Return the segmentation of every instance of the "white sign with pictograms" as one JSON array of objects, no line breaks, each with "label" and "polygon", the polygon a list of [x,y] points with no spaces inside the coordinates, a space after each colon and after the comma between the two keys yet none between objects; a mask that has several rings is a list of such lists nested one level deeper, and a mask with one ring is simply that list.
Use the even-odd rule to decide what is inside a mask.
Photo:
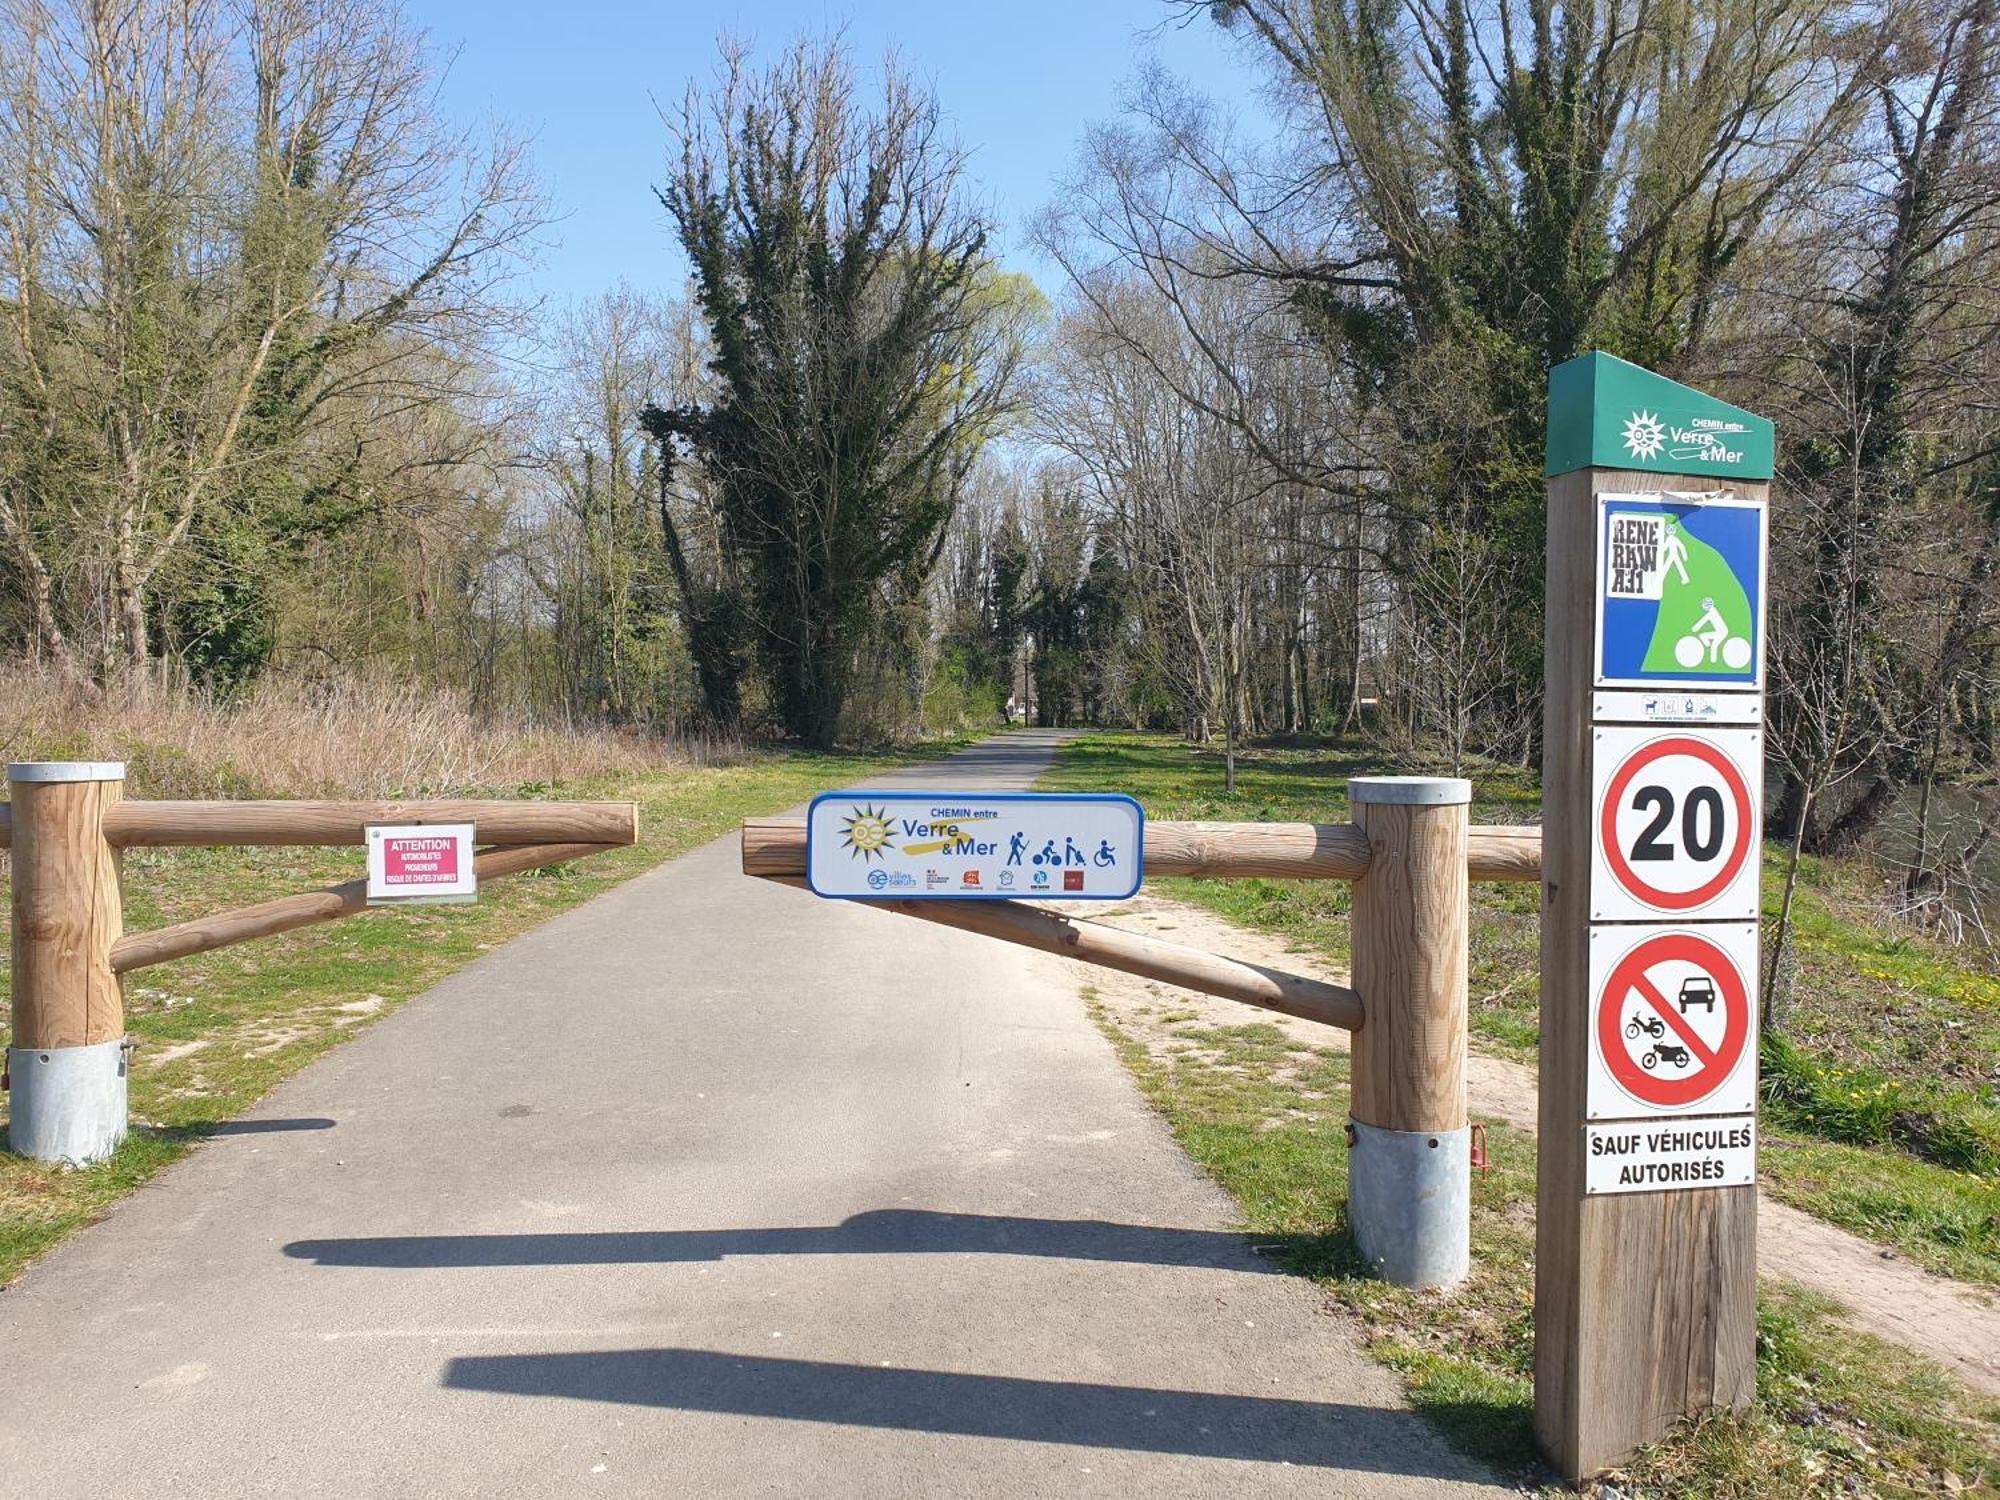
[{"label": "white sign with pictograms", "polygon": [[1144,814],[1135,799],[1117,794],[918,792],[855,790],[822,793],[808,809],[807,876],[810,889],[820,896],[849,899],[1044,900],[1124,900],[1137,893],[1143,878]]},{"label": "white sign with pictograms", "polygon": [[1756,1006],[1757,927],[1753,922],[1692,927],[1596,927],[1592,929],[1589,971],[1593,1010],[1589,1049],[1587,1119],[1596,1120],[1747,1113],[1755,1109],[1757,1081]]},{"label": "white sign with pictograms", "polygon": [[1595,922],[1695,918],[1707,920],[1754,919],[1758,913],[1762,732],[1752,729],[1598,725],[1594,728],[1591,917]]}]

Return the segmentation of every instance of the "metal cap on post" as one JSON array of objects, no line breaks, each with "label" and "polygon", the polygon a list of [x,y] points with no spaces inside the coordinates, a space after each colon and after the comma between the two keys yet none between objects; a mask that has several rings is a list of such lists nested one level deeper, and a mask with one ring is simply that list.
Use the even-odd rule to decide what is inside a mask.
[{"label": "metal cap on post", "polygon": [[128,1093],[121,983],[111,967],[110,953],[122,930],[119,858],[103,834],[105,813],[122,798],[125,766],[114,762],[39,762],[8,765],[12,836],[10,1047],[8,1054],[9,1147],[36,1160],[85,1164],[109,1157],[127,1133]]},{"label": "metal cap on post", "polygon": [[1388,1282],[1415,1287],[1447,1286],[1469,1273],[1471,1143],[1465,1080],[1467,1013],[1468,830],[1471,783],[1459,778],[1384,776],[1351,779],[1348,792],[1354,819],[1370,843],[1368,874],[1355,884],[1352,917],[1353,983],[1362,1000],[1364,1021],[1353,1042],[1348,1215],[1361,1254]]}]

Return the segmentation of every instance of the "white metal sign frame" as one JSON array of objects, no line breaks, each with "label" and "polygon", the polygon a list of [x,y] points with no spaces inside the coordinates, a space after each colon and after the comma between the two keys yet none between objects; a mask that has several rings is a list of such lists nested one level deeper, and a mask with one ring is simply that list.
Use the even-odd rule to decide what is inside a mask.
[{"label": "white metal sign frame", "polygon": [[370,825],[366,831],[367,865],[367,899],[370,904],[463,904],[476,899],[474,824],[454,824]]},{"label": "white metal sign frame", "polygon": [[1597,921],[1685,919],[1754,920],[1759,910],[1762,736],[1760,730],[1676,727],[1600,726],[1594,729],[1591,916]]}]

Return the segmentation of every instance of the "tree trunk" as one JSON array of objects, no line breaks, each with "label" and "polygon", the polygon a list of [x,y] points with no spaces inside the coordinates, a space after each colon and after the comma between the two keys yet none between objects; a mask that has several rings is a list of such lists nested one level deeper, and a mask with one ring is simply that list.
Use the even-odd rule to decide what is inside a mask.
[{"label": "tree trunk", "polygon": [[26,583],[26,596],[38,654],[66,678],[79,676],[74,656],[54,610],[52,581],[46,566],[6,495],[0,493],[0,539],[14,557]]}]

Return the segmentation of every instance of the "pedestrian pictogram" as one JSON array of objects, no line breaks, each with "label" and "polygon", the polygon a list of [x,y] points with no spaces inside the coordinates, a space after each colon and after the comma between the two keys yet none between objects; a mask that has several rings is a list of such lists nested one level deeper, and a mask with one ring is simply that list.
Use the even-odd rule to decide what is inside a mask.
[{"label": "pedestrian pictogram", "polygon": [[1592,972],[1595,1013],[1589,1119],[1604,1119],[1663,1114],[1722,1114],[1748,1112],[1754,1107],[1755,1084],[1753,983],[1756,941],[1754,924],[1730,924],[1702,929],[1640,929],[1637,940],[1616,948],[1620,929],[1599,929],[1593,938]]},{"label": "pedestrian pictogram", "polygon": [[1698,685],[1755,689],[1762,687],[1761,644],[1765,545],[1764,508],[1736,500],[1663,495],[1599,497],[1597,686]]},{"label": "pedestrian pictogram", "polygon": [[1593,843],[1598,851],[1590,909],[1594,920],[1640,920],[1665,916],[1731,919],[1755,917],[1758,902],[1756,849],[1759,823],[1759,787],[1755,768],[1762,762],[1759,731],[1601,727],[1595,730]]}]

